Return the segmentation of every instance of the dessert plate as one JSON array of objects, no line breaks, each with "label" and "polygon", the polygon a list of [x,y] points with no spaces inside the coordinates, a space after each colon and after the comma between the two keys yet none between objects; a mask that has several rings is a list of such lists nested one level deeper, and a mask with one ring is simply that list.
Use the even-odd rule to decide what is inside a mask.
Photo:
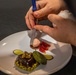
[{"label": "dessert plate", "polygon": [[[8,74],[15,75],[46,75],[51,74],[58,71],[64,67],[70,60],[72,56],[72,49],[70,44],[63,43],[61,42],[57,42],[57,44],[55,44],[51,42],[51,46],[49,50],[52,56],[53,54],[54,58],[54,59],[47,62],[47,64],[43,66],[41,65],[34,70],[34,71],[27,73],[28,72],[23,72],[14,67],[14,62],[17,56],[13,54],[13,50],[17,49],[21,49],[23,51],[33,52],[34,51],[30,46],[30,39],[28,35],[28,31],[20,31],[22,32],[18,32],[11,35],[7,37],[0,41],[0,70]],[[51,39],[52,41],[54,41],[52,40],[57,41],[53,39],[54,40]],[[50,40],[50,38],[48,39]]]}]

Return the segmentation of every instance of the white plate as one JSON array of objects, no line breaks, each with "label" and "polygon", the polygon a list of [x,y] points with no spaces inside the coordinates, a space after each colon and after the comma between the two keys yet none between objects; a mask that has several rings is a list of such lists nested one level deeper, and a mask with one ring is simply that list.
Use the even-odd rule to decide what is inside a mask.
[{"label": "white plate", "polygon": [[[24,73],[19,71],[16,69],[15,70],[14,64],[15,58],[16,60],[16,55],[13,54],[13,50],[16,49],[20,49],[24,51],[25,51],[25,50],[29,52],[32,51],[34,51],[30,48],[29,44],[30,46],[30,38],[28,36],[27,31],[21,31],[23,32],[19,32],[11,35],[7,37],[1,41],[0,42],[0,70],[1,70],[6,73],[8,74],[17,75],[27,75],[27,74],[25,71]],[[50,51],[51,53],[54,57],[54,59],[50,61],[49,60],[46,66],[42,66],[40,67],[36,70],[30,73],[29,75],[44,75],[51,74],[55,72],[56,72],[61,69],[68,63],[71,58],[72,54],[72,49],[70,45],[68,44],[58,42],[58,44],[51,44]]]}]

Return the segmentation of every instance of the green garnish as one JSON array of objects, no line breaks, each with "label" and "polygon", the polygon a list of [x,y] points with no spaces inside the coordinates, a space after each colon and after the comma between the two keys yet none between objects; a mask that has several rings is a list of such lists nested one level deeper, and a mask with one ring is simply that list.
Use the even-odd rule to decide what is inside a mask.
[{"label": "green garnish", "polygon": [[34,59],[39,63],[45,65],[47,64],[47,60],[44,55],[37,51],[34,51],[33,54]]},{"label": "green garnish", "polygon": [[48,60],[52,60],[54,57],[51,55],[44,54],[45,58]]},{"label": "green garnish", "polygon": [[23,53],[23,51],[19,49],[16,49],[12,52],[16,55],[24,54]]}]

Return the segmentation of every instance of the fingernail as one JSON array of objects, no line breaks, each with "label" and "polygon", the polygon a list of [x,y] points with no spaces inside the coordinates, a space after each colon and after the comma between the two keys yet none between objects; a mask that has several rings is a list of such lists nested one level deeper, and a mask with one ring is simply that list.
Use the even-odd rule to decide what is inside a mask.
[{"label": "fingernail", "polygon": [[36,12],[34,12],[35,17],[39,17],[39,14]]},{"label": "fingernail", "polygon": [[48,17],[49,18],[52,16],[49,14]]},{"label": "fingernail", "polygon": [[35,28],[37,26],[32,27]]}]

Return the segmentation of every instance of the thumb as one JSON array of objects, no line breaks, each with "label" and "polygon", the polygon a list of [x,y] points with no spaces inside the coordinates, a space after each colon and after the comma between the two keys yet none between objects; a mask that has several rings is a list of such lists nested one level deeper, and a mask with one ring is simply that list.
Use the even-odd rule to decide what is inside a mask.
[{"label": "thumb", "polygon": [[53,23],[57,25],[60,25],[64,20],[65,19],[55,14],[49,14],[48,17],[49,20]]},{"label": "thumb", "polygon": [[45,7],[38,10],[34,12],[34,16],[37,18],[40,18],[45,16],[49,14],[50,10],[47,9],[47,6],[45,6]]}]

